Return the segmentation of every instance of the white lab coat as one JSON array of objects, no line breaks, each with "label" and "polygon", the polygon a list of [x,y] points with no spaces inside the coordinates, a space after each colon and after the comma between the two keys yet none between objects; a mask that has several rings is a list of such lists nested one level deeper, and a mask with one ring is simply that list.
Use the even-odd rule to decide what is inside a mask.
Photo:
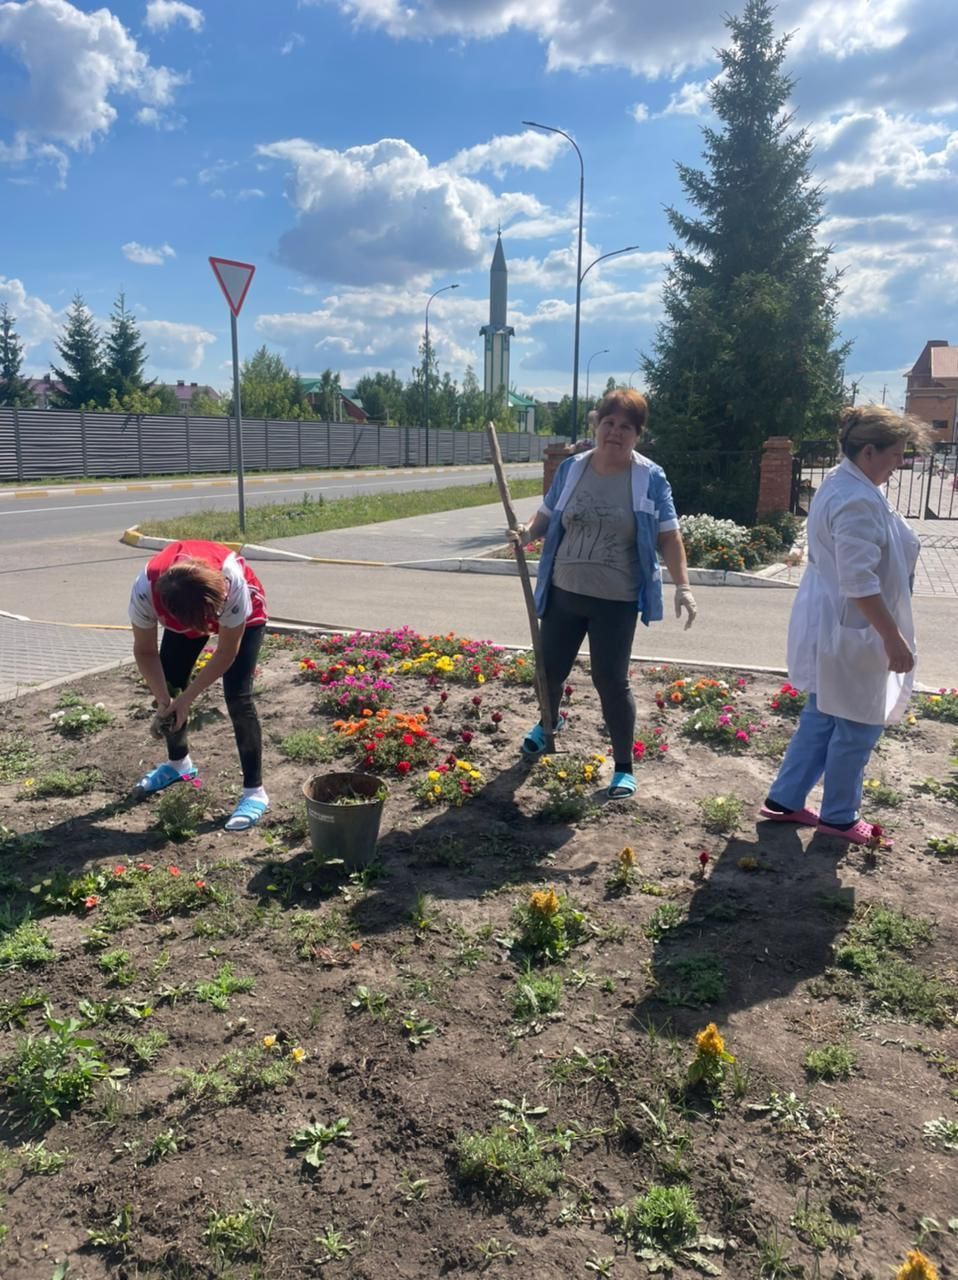
[{"label": "white lab coat", "polygon": [[879,594],[914,652],[915,636],[911,604],[911,585],[920,547],[919,539],[888,502],[883,492],[847,457],[827,474],[812,502],[807,523],[808,566],[793,604],[788,633],[788,665],[790,682],[798,688],[816,694],[818,709],[827,714],[871,725],[894,723],[901,719],[911,695],[915,673],[890,673],[882,639],[854,603],[855,598]]}]

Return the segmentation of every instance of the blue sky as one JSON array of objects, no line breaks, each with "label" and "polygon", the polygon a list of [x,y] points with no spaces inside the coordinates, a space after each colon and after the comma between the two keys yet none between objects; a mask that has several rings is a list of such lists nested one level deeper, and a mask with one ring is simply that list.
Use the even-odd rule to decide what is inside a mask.
[{"label": "blue sky", "polygon": [[[258,269],[239,324],[242,352],[265,342],[307,375],[333,366],[348,385],[364,372],[393,368],[405,377],[415,361],[428,293],[451,281],[462,286],[432,303],[429,326],[441,365],[459,378],[467,362],[478,368],[488,305],[488,267],[500,221],[509,269],[513,380],[520,389],[553,399],[571,389],[577,164],[567,142],[522,129],[523,118],[551,123],[576,136],[586,161],[586,260],[631,243],[641,251],[591,271],[582,294],[582,369],[593,352],[592,384],[630,379],[655,330],[670,239],[663,206],[681,200],[674,162],[698,163],[726,0],[604,0],[307,0],[108,0],[105,6],[63,0],[0,1],[0,175],[3,215],[0,295],[17,315],[30,373],[45,372],[64,310],[77,290],[101,319],[121,288],[138,316],[151,351],[151,375],[227,386],[229,317],[206,260],[212,254],[254,262]],[[823,234],[846,273],[841,329],[855,343],[848,373],[861,381],[860,397],[903,400],[902,376],[929,337],[958,341],[958,76],[958,33],[953,0],[781,0],[779,29],[794,32],[788,67],[797,80],[793,108],[816,139],[816,175],[828,193]]]}]

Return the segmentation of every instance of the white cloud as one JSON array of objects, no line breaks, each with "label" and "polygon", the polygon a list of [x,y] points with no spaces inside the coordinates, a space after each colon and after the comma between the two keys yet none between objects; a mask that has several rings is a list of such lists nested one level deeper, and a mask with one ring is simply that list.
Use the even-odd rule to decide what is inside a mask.
[{"label": "white cloud", "polygon": [[143,320],[139,327],[148,347],[150,365],[166,370],[199,368],[206,355],[206,348],[216,340],[215,335],[197,325],[179,322],[158,320]]},{"label": "white cloud", "polygon": [[16,328],[26,350],[53,339],[56,335],[63,314],[38,297],[28,294],[22,280],[0,276],[0,302],[5,302],[16,319]]},{"label": "white cloud", "polygon": [[453,173],[472,174],[488,169],[497,177],[501,177],[507,167],[544,170],[550,167],[558,154],[570,145],[561,135],[528,129],[520,134],[495,136],[489,142],[478,144],[460,151],[445,166]]},{"label": "white cloud", "polygon": [[162,265],[169,258],[175,257],[175,251],[167,243],[157,248],[153,248],[141,245],[135,240],[122,245],[122,252],[129,261],[139,265]]},{"label": "white cloud", "polygon": [[921,183],[958,179],[958,130],[952,131],[942,120],[922,121],[910,116],[889,113],[883,107],[869,111],[859,110],[821,120],[809,127],[816,144],[816,167],[831,193],[874,186],[886,182],[909,189]]},{"label": "white cloud", "polygon": [[301,34],[294,32],[290,36],[283,44],[280,49],[281,56],[287,56],[292,53],[295,49],[305,44],[305,39]]},{"label": "white cloud", "polygon": [[[551,213],[532,195],[521,192],[497,193],[469,175],[485,167],[497,171],[509,164],[545,168],[559,151],[547,136],[529,133],[521,149],[514,138],[500,137],[460,152],[446,164],[435,164],[403,139],[387,139],[339,152],[296,138],[258,147],[259,156],[286,163],[292,171],[287,195],[298,216],[297,225],[280,237],[279,256],[283,262],[307,275],[352,285],[375,283],[402,284],[476,266],[488,250],[488,230],[497,225],[549,218]],[[544,234],[539,226],[527,234]]]},{"label": "white cloud", "polygon": [[644,102],[636,102],[629,110],[629,114],[638,124],[647,121],[650,117],[649,108]]},{"label": "white cloud", "polygon": [[21,91],[11,96],[4,112],[14,121],[12,142],[0,144],[0,160],[18,163],[33,159],[52,161],[63,175],[67,165],[66,149],[78,150],[91,146],[98,135],[107,134],[118,116],[112,98],[130,94],[148,107],[167,108],[184,77],[164,67],[154,67],[118,18],[104,7],[87,14],[66,0],[26,0],[22,3],[0,3],[0,45],[27,70],[27,84]]},{"label": "white cloud", "polygon": [[711,82],[690,81],[682,85],[678,92],[672,93],[666,106],[659,115],[665,117],[672,115],[699,117],[709,113]]},{"label": "white cloud", "polygon": [[257,199],[265,197],[265,192],[259,188],[243,188],[238,193],[239,200]]},{"label": "white cloud", "polygon": [[173,132],[186,126],[186,118],[176,113],[163,112],[152,106],[147,106],[139,109],[136,113],[135,118],[138,123],[145,126],[152,127],[159,131],[166,132]]},{"label": "white cloud", "polygon": [[203,28],[205,19],[202,11],[180,0],[148,0],[145,22],[148,29],[152,31],[165,31],[178,22],[182,22],[194,32],[200,32]]}]

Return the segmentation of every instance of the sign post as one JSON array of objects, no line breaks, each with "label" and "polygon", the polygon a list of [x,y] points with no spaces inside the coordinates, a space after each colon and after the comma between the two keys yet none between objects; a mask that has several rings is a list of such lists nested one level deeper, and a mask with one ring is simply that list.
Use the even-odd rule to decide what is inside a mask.
[{"label": "sign post", "polygon": [[234,415],[237,451],[238,508],[240,530],[245,536],[245,512],[244,467],[237,326],[237,318],[244,302],[255,270],[255,265],[210,256],[209,262],[230,308],[233,375]]}]

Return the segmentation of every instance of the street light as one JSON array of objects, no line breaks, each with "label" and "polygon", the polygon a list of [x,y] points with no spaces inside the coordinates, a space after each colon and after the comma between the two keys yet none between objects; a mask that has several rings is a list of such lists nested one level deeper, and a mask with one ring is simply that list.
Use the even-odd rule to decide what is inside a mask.
[{"label": "street light", "polygon": [[580,283],[592,268],[602,261],[610,258],[637,251],[639,247],[638,245],[629,246],[601,255],[592,261],[584,270],[580,278]]},{"label": "street light", "polygon": [[586,398],[587,406],[590,402],[589,393],[590,373],[592,360],[596,358],[599,355],[608,353],[609,349],[603,349],[594,353],[589,358],[587,365],[586,392]]},{"label": "street light", "polygon": [[434,298],[443,292],[459,288],[459,283],[453,283],[442,287],[434,292],[427,301],[425,312],[425,334],[424,383],[424,419],[426,435],[425,450],[425,465],[429,466],[429,391],[430,369],[429,316],[429,307]]},{"label": "street light", "polygon": [[629,388],[632,389],[632,379],[635,373],[640,371],[641,365],[631,371],[629,377]]},{"label": "street light", "polygon": [[544,131],[558,134],[566,139],[574,148],[578,157],[580,170],[578,222],[578,243],[576,273],[576,288],[573,369],[572,410],[572,443],[577,440],[578,377],[582,270],[582,256],[584,201],[584,162],[580,149],[572,137],[561,129],[531,121],[522,121],[523,125]]}]

